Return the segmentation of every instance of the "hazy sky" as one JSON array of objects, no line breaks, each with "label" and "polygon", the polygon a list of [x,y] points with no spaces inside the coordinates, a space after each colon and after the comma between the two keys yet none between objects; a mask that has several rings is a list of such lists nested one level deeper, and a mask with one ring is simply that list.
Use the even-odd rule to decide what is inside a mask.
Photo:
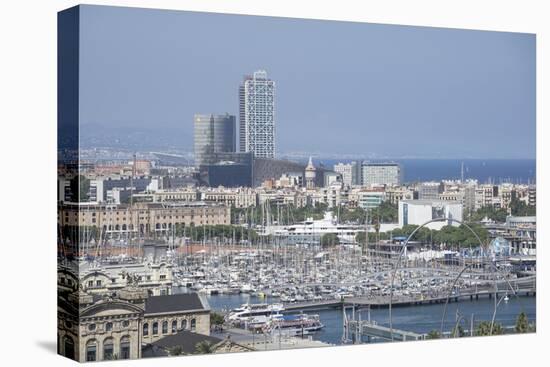
[{"label": "hazy sky", "polygon": [[238,116],[238,87],[243,75],[263,68],[276,83],[276,143],[278,152],[301,151],[360,154],[395,157],[412,156],[462,158],[533,158],[535,154],[535,35],[527,34],[459,30],[356,23],[91,6],[82,6],[81,13],[80,114],[83,134],[91,134],[99,124],[102,132],[147,129],[153,134],[175,136],[183,149],[192,150],[193,120],[194,113],[230,113]]}]

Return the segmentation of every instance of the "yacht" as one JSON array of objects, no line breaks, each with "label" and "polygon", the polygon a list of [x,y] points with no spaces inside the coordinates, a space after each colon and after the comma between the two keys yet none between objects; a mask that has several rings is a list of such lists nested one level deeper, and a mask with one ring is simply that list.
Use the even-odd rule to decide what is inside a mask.
[{"label": "yacht", "polygon": [[282,304],[244,304],[237,308],[231,310],[228,316],[228,321],[233,322],[261,323],[267,321],[267,316],[272,316],[280,313],[285,310]]}]

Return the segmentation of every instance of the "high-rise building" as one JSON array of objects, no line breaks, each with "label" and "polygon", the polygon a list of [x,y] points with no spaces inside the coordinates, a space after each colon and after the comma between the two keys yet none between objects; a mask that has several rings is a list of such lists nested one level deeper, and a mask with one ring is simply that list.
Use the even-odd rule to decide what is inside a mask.
[{"label": "high-rise building", "polygon": [[253,76],[246,76],[239,88],[239,152],[253,152],[255,157],[260,158],[274,158],[275,146],[275,111],[274,104],[275,82],[267,77],[267,73],[262,70],[254,72]]},{"label": "high-rise building", "polygon": [[334,171],[342,175],[342,181],[344,185],[349,187],[352,186],[353,170],[353,166],[350,162],[350,164],[339,163],[334,165]]},{"label": "high-rise building", "polygon": [[368,163],[366,162],[362,164],[362,186],[383,185],[401,185],[401,172],[400,165],[396,163]]},{"label": "high-rise building", "polygon": [[229,152],[235,152],[236,148],[236,120],[234,116],[228,114],[222,115],[216,115],[196,114],[194,117],[194,143],[195,165],[198,166],[206,164],[214,164],[216,159],[216,153]]}]

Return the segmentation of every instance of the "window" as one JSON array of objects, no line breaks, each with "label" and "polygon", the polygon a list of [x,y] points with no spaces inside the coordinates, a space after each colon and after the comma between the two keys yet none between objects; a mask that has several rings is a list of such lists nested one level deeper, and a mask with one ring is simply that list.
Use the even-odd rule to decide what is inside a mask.
[{"label": "window", "polygon": [[95,330],[96,329],[96,325],[95,324],[91,324],[88,326],[88,330],[91,331]]},{"label": "window", "polygon": [[86,347],[86,361],[96,361],[97,353],[97,347],[96,342],[95,340],[91,340],[87,342]]},{"label": "window", "polygon": [[196,329],[196,319],[192,318],[194,319],[191,319],[190,327],[191,331],[195,331]]},{"label": "window", "polygon": [[149,327],[148,323],[144,323],[143,326],[143,336],[147,336],[149,332]]},{"label": "window", "polygon": [[108,338],[104,340],[103,345],[103,359],[106,360],[111,360],[113,359],[114,349],[113,338]]},{"label": "window", "polygon": [[122,323],[123,328],[124,327],[128,327],[129,326],[129,322],[128,320],[124,320]]},{"label": "window", "polygon": [[167,321],[163,321],[162,326],[162,333],[164,334],[168,333],[168,323]]},{"label": "window", "polygon": [[123,359],[129,359],[130,357],[130,340],[129,336],[125,336],[121,338],[120,345],[120,358]]},{"label": "window", "polygon": [[153,335],[158,335],[158,322],[154,322],[153,325]]},{"label": "window", "polygon": [[102,282],[100,281],[102,280],[97,280],[96,282],[96,286],[99,287],[101,287]]},{"label": "window", "polygon": [[64,355],[69,358],[73,359],[75,358],[74,351],[74,342],[72,338],[67,336],[65,336],[64,343]]},{"label": "window", "polygon": [[112,331],[113,327],[113,323],[112,322],[108,322],[107,324],[106,322],[105,330],[108,331]]},{"label": "window", "polygon": [[185,330],[186,328],[187,330],[187,320],[185,319],[181,321],[181,329]]},{"label": "window", "polygon": [[93,281],[91,280],[89,281],[88,282],[88,287],[93,287]]},{"label": "window", "polygon": [[175,320],[173,321],[172,322],[172,333],[176,333],[177,331],[177,321]]},{"label": "window", "polygon": [[166,279],[166,275],[160,275],[160,280],[165,280]]}]

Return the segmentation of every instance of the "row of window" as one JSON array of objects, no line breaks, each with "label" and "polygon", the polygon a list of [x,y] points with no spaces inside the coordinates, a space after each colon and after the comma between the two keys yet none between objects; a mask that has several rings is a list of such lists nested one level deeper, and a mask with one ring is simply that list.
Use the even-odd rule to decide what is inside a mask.
[{"label": "row of window", "polygon": [[[120,359],[130,359],[130,336],[123,336],[120,340],[120,349],[118,355],[115,355],[114,344],[114,338],[106,338],[103,343],[103,360],[111,360],[117,357]],[[99,346],[97,340],[93,339],[86,342],[86,361],[97,361],[97,351]]]},{"label": "row of window", "polygon": [[[163,321],[161,327],[161,334],[168,334],[168,328],[169,324],[168,321]],[[155,321],[152,325],[152,335],[159,335],[159,323]],[[173,320],[171,324],[171,333],[176,333],[178,330],[178,325],[177,320]],[[149,323],[143,323],[143,336],[149,336]],[[192,331],[196,331],[196,319],[190,319],[190,325],[189,329]],[[188,323],[186,319],[181,321],[180,330],[184,330],[188,329]]]},{"label": "row of window", "polygon": [[[113,324],[112,322],[108,322],[106,323],[105,324],[105,331],[112,331],[113,329]],[[129,326],[130,322],[127,320],[123,320],[121,323],[122,327],[126,328]],[[97,328],[96,324],[89,324],[88,326],[88,330],[91,331],[97,330],[95,329]]]}]

